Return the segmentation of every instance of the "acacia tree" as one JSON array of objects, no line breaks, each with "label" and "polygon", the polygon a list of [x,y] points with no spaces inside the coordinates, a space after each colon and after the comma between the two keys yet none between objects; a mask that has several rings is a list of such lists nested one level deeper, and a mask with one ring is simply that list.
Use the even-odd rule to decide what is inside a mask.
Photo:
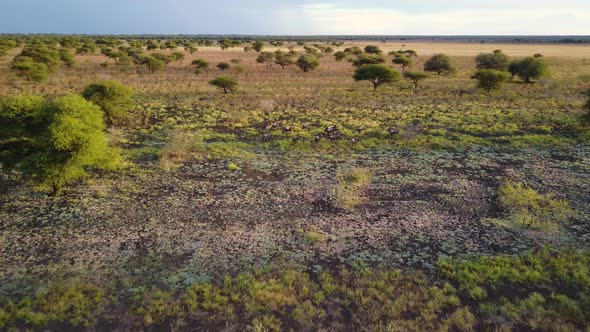
[{"label": "acacia tree", "polygon": [[18,170],[33,182],[50,191],[52,195],[59,195],[64,185],[74,180],[86,177],[88,168],[105,169],[114,169],[120,164],[120,156],[118,151],[108,145],[102,111],[95,105],[79,96],[71,95],[49,101],[37,96],[26,96],[10,97],[0,101],[0,152],[3,167]]},{"label": "acacia tree", "polygon": [[210,81],[209,84],[219,88],[223,90],[225,95],[226,94],[231,91],[232,92],[234,91],[238,84],[237,80],[235,78],[227,76],[220,76]]},{"label": "acacia tree", "polygon": [[406,69],[407,68],[411,67],[413,63],[411,58],[406,56],[396,55],[392,61],[393,63],[399,65],[401,68],[403,73]]},{"label": "acacia tree", "polygon": [[285,53],[279,50],[277,50],[274,55],[274,62],[278,65],[283,69],[293,64],[294,64],[294,62],[293,58],[289,54],[285,54]]},{"label": "acacia tree", "polygon": [[252,49],[258,53],[259,53],[263,50],[264,46],[264,42],[257,40],[252,45],[251,49]]},{"label": "acacia tree", "polygon": [[11,65],[11,69],[16,72],[17,76],[24,77],[27,81],[38,82],[38,83],[47,81],[49,75],[47,66],[43,63],[34,62],[32,58],[24,56],[20,57],[16,57]]},{"label": "acacia tree", "polygon": [[180,52],[174,52],[170,55],[173,61],[179,61],[181,64],[185,57],[184,53]]},{"label": "acacia tree", "polygon": [[483,53],[479,54],[476,58],[476,69],[484,69],[505,70],[508,68],[509,60],[508,56],[500,50],[496,50],[492,53]]},{"label": "acacia tree", "polygon": [[142,59],[141,63],[145,65],[148,70],[150,74],[156,73],[155,72],[163,69],[166,68],[166,63],[163,61],[157,58],[152,55],[153,56],[147,56]]},{"label": "acacia tree", "polygon": [[446,75],[455,72],[455,68],[449,56],[444,54],[435,54],[430,59],[425,62],[424,67],[424,71],[435,72],[439,75],[445,74]]},{"label": "acacia tree", "polygon": [[373,95],[379,86],[383,84],[387,84],[392,83],[400,79],[400,73],[393,69],[387,66],[378,64],[372,64],[359,67],[355,72],[353,76],[355,81],[363,81],[365,80],[371,82],[373,85]]},{"label": "acacia tree", "polygon": [[194,74],[199,75],[204,69],[208,68],[209,64],[206,60],[200,59],[194,59],[191,64],[196,67],[195,68]]},{"label": "acacia tree", "polygon": [[516,75],[520,77],[525,83],[531,83],[533,79],[537,79],[545,77],[549,75],[548,68],[543,58],[528,57],[518,61],[512,62],[509,66],[509,71],[513,77]]},{"label": "acacia tree", "polygon": [[509,74],[504,71],[492,69],[479,69],[471,78],[478,80],[478,87],[485,90],[489,92],[492,90],[500,89],[504,83],[509,79]]},{"label": "acacia tree", "polygon": [[268,67],[271,67],[274,62],[275,56],[275,54],[271,52],[263,52],[259,54],[256,59],[256,62],[261,64],[266,63]]},{"label": "acacia tree", "polygon": [[375,54],[363,54],[365,53],[358,55],[356,60],[352,61],[353,66],[358,67],[365,65],[374,64],[378,64],[385,63],[386,59],[381,55]]},{"label": "acacia tree", "polygon": [[309,54],[305,54],[300,57],[297,61],[297,66],[304,72],[308,72],[314,70],[318,68],[320,64],[318,59],[315,55]]},{"label": "acacia tree", "polygon": [[69,50],[65,48],[61,48],[59,51],[60,59],[66,66],[71,68],[72,67],[75,65],[75,60],[74,56]]},{"label": "acacia tree", "polygon": [[225,39],[220,40],[219,39],[218,44],[222,50],[225,50],[229,48],[234,46],[232,41],[229,39],[225,38]]},{"label": "acacia tree", "polygon": [[371,45],[369,45],[364,48],[364,52],[365,52],[369,54],[375,54],[379,55],[383,53],[383,51],[377,46]]},{"label": "acacia tree", "polygon": [[134,105],[133,94],[134,96],[134,91],[130,88],[117,81],[101,81],[89,85],[82,93],[82,96],[87,100],[99,106],[104,113],[106,124],[110,126],[117,122],[119,122],[126,117],[127,113]]},{"label": "acacia tree", "polygon": [[419,87],[419,83],[423,80],[428,78],[429,76],[428,74],[424,72],[414,71],[405,71],[403,74],[404,78],[411,80],[414,85],[414,90],[416,93]]}]

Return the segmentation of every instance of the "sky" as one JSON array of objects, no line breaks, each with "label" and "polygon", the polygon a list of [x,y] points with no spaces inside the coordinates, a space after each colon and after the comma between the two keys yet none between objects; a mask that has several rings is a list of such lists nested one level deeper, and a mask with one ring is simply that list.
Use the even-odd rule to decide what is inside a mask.
[{"label": "sky", "polygon": [[590,0],[563,0],[559,1],[533,0],[430,0],[399,1],[371,0],[261,0],[256,1],[234,0],[168,0],[164,1],[148,0],[0,0],[0,33],[156,34],[240,34],[263,35],[590,35]]}]

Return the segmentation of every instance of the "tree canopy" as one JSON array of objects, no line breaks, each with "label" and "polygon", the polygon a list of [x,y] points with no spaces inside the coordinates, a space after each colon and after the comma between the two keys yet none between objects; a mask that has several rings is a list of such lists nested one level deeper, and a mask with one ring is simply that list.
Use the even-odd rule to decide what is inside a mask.
[{"label": "tree canopy", "polygon": [[125,118],[128,112],[134,105],[133,94],[134,96],[134,91],[130,88],[117,81],[101,81],[89,85],[83,92],[82,95],[85,99],[99,106],[104,113],[105,120],[107,125],[112,125],[120,121]]},{"label": "tree canopy", "polygon": [[21,96],[5,98],[0,101],[0,142],[3,167],[18,170],[30,180],[45,189],[49,189],[53,195],[59,194],[64,185],[74,180],[84,178],[88,168],[113,169],[119,165],[120,159],[118,151],[109,146],[104,130],[103,114],[99,107],[79,96],[71,95],[49,101],[39,96]]},{"label": "tree canopy", "polygon": [[502,87],[503,83],[507,81],[510,77],[508,72],[499,70],[491,69],[480,69],[471,77],[478,80],[478,87],[485,90],[489,92],[492,90],[499,89]]},{"label": "tree canopy", "polygon": [[403,74],[404,78],[411,80],[414,85],[414,91],[417,91],[419,87],[420,81],[421,81],[430,77],[427,73],[418,71],[405,71]]},{"label": "tree canopy", "polygon": [[235,78],[227,76],[220,76],[208,82],[211,85],[217,87],[223,90],[225,94],[226,94],[231,91],[233,92],[237,86],[238,84],[237,80]]},{"label": "tree canopy", "polygon": [[521,60],[511,62],[508,69],[512,76],[518,76],[526,83],[531,83],[535,79],[546,77],[549,75],[548,67],[543,58],[528,57]]},{"label": "tree canopy", "polygon": [[311,54],[306,54],[302,56],[297,60],[297,66],[304,72],[308,72],[314,70],[318,68],[320,63],[317,57]]},{"label": "tree canopy", "polygon": [[476,58],[476,69],[486,69],[505,70],[508,68],[509,60],[508,56],[500,50],[496,50],[492,53],[483,53],[479,54]]},{"label": "tree canopy", "polygon": [[373,92],[375,92],[380,85],[385,84],[392,83],[399,80],[401,76],[399,72],[385,65],[376,64],[360,66],[354,73],[353,78],[357,81],[361,81],[365,80],[371,82],[373,85]]},{"label": "tree canopy", "polygon": [[455,72],[455,68],[449,56],[444,54],[435,54],[430,59],[425,62],[424,67],[424,71],[435,72],[439,75],[446,74],[444,75],[450,74]]},{"label": "tree canopy", "polygon": [[357,59],[356,59],[352,61],[353,66],[358,67],[365,65],[374,64],[378,64],[385,63],[385,59],[382,55],[376,54],[368,54],[364,53],[359,55],[358,54]]}]

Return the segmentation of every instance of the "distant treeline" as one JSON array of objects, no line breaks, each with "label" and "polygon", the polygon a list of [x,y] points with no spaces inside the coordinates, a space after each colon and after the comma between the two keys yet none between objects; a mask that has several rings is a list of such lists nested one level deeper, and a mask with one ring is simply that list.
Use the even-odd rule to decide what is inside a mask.
[{"label": "distant treeline", "polygon": [[410,36],[398,35],[308,35],[304,36],[290,35],[245,35],[231,34],[227,35],[219,34],[177,34],[173,35],[155,34],[139,34],[129,35],[125,34],[113,35],[75,34],[70,35],[56,34],[0,34],[0,37],[45,37],[43,36],[54,37],[73,36],[99,38],[104,37],[114,37],[124,39],[167,39],[171,40],[186,39],[205,39],[216,40],[222,38],[233,40],[252,41],[252,40],[273,41],[359,41],[364,40],[386,42],[415,41],[450,42],[483,43],[492,43],[496,42],[507,43],[568,43],[577,44],[590,43],[590,36],[520,36],[516,35],[512,36],[505,35],[499,36],[463,36],[459,35],[455,36],[440,36],[432,35],[428,36],[424,35],[419,36],[415,35]]}]

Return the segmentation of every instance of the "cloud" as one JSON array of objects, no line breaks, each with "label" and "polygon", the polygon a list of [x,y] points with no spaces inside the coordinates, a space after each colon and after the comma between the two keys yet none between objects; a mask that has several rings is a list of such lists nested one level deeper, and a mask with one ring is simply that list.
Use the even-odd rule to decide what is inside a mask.
[{"label": "cloud", "polygon": [[437,11],[407,12],[397,9],[369,8],[344,8],[335,3],[313,3],[304,6],[305,25],[307,34],[372,34],[395,35],[463,35],[467,34],[476,35],[499,35],[506,34],[513,35],[548,34],[552,35],[583,34],[590,32],[590,8],[552,8],[540,6],[536,6],[532,9],[525,8],[517,9],[468,9]]},{"label": "cloud", "polygon": [[403,1],[379,0],[260,0],[254,1],[232,0],[201,1],[189,0],[105,0],[99,1],[63,0],[0,0],[0,32],[63,33],[131,33],[246,34],[377,34],[399,35],[418,34],[434,35],[443,34],[590,34],[590,6],[587,0],[562,0],[558,2],[546,0],[493,0],[453,0],[449,1],[433,0]]}]

